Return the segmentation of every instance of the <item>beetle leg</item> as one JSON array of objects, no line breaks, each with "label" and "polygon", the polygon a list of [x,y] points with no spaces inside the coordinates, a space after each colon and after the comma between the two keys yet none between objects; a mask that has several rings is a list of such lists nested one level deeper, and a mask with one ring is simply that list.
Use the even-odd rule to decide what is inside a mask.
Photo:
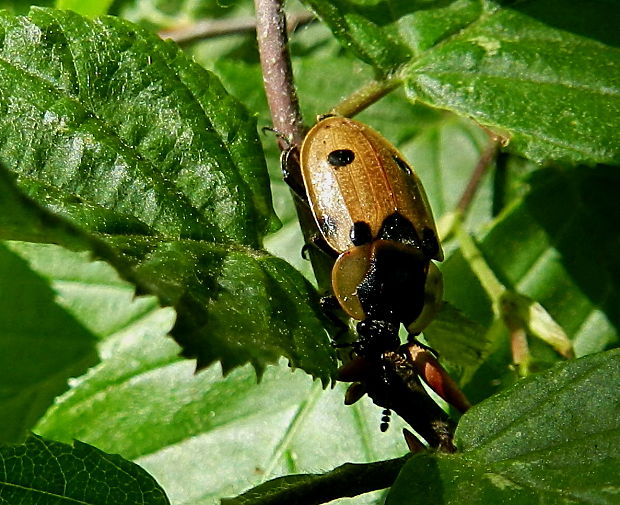
[{"label": "beetle leg", "polygon": [[320,305],[323,310],[327,312],[333,313],[340,309],[337,298],[333,295],[328,295],[320,298]]},{"label": "beetle leg", "polygon": [[328,295],[320,298],[319,303],[323,312],[336,327],[337,329],[332,341],[332,347],[337,348],[343,348],[352,346],[351,342],[340,342],[349,333],[349,327],[339,314],[342,314],[340,307],[336,298],[334,295]]},{"label": "beetle leg", "polygon": [[293,146],[291,146],[283,151],[280,158],[280,162],[283,179],[297,197],[307,205],[309,204],[301,175],[301,169],[299,163],[299,152],[297,148]]}]

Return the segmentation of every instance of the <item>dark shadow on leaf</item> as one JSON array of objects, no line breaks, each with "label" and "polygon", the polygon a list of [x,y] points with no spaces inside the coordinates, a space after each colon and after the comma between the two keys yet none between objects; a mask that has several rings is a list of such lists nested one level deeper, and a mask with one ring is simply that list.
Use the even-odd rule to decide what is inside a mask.
[{"label": "dark shadow on leaf", "polygon": [[51,287],[48,280],[32,270],[27,261],[0,243],[0,290],[3,294],[0,315],[0,347],[3,351],[0,357],[0,442],[17,442],[32,428],[53,402],[54,398],[64,392],[68,387],[67,379],[81,375],[98,362],[95,336],[56,301],[58,295]]},{"label": "dark shadow on leaf", "polygon": [[384,26],[394,22],[403,17],[418,11],[439,9],[447,6],[455,2],[455,0],[397,0],[393,1],[385,1],[371,4],[363,5],[362,2],[348,1],[338,2],[339,11],[344,15],[354,13],[360,15],[379,26]]},{"label": "dark shadow on leaf", "polygon": [[561,253],[563,265],[584,294],[598,307],[603,310],[615,328],[620,332],[620,264],[617,259],[620,248],[620,235],[617,231],[620,215],[616,190],[620,184],[620,173],[617,168],[602,165],[593,168],[581,167],[568,171],[556,170],[552,177],[549,170],[534,177],[533,184],[541,184],[529,199],[531,212],[553,240],[555,248]]},{"label": "dark shadow on leaf", "polygon": [[[620,218],[620,209],[615,189],[620,183],[620,173],[617,168],[600,165],[595,167],[554,168],[548,167],[535,173],[531,180],[532,192],[524,199],[522,212],[512,213],[519,216],[510,224],[493,231],[485,242],[504,243],[506,249],[516,248],[514,255],[519,256],[519,230],[510,229],[516,222],[526,226],[529,220],[534,220],[532,229],[523,231],[525,240],[529,240],[538,226],[546,236],[543,240],[559,253],[561,266],[566,272],[577,289],[591,302],[592,306],[601,310],[616,330],[616,335],[620,330],[620,313],[617,309],[620,305],[620,264],[617,259],[620,248],[620,235],[616,232]],[[555,297],[563,297],[561,304],[571,304],[571,299],[562,294],[563,289],[575,289],[568,286],[548,286],[548,291],[555,293]],[[494,255],[486,251],[485,256],[496,272],[502,277],[502,267],[496,263]],[[503,277],[502,282],[511,287],[510,281]],[[612,340],[605,345],[613,345]]]},{"label": "dark shadow on leaf", "polygon": [[588,0],[577,2],[569,0],[535,0],[537,1],[517,2],[509,7],[544,23],[549,26],[591,39],[596,40],[604,44],[616,47],[620,46],[620,4],[614,0]]}]

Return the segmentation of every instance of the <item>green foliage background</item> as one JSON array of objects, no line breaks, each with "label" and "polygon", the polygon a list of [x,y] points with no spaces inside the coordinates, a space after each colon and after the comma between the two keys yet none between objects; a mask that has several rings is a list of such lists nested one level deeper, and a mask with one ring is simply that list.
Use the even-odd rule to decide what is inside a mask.
[{"label": "green foliage background", "polygon": [[[251,33],[205,40],[183,49],[157,38],[154,31],[210,17],[224,20],[253,15],[251,2],[64,1],[55,7],[74,9],[86,16],[9,1],[0,17],[0,239],[0,441],[0,493],[11,503],[57,502],[210,504],[278,476],[324,471],[347,462],[371,462],[404,454],[398,419],[386,435],[378,431],[380,411],[366,399],[352,407],[342,405],[342,386],[325,390],[338,366],[328,340],[333,328],[320,312],[310,270],[299,254],[302,242],[288,189],[281,180],[273,137],[258,137],[257,128],[270,125],[254,37]],[[550,0],[506,2],[474,0],[308,1],[304,3],[322,19],[291,34],[291,51],[303,113],[308,123],[369,80],[399,72],[404,85],[358,116],[397,145],[421,175],[439,224],[446,224],[488,139],[481,125],[509,138],[495,167],[486,176],[465,222],[489,268],[506,289],[537,301],[571,338],[578,360],[567,363],[552,347],[530,335],[531,371],[547,370],[519,382],[510,362],[509,335],[480,274],[452,235],[445,241],[444,273],[448,306],[425,334],[474,403],[484,402],[464,416],[457,432],[458,456],[417,455],[405,466],[388,496],[388,503],[566,503],[614,503],[619,487],[618,329],[620,325],[617,207],[620,99],[620,10],[615,2]],[[242,500],[269,501],[273,486]],[[298,478],[277,489],[285,494],[302,488]],[[320,487],[320,476],[309,475],[302,485]],[[355,498],[360,503],[383,499],[376,493]],[[40,436],[17,446],[30,429]],[[120,486],[124,496],[109,494]]]}]

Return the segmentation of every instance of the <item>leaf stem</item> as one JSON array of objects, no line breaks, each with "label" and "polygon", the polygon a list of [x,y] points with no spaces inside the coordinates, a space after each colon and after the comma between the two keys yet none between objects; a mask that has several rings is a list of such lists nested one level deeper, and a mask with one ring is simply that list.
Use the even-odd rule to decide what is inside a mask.
[{"label": "leaf stem", "polygon": [[474,240],[465,229],[463,223],[462,215],[460,213],[455,216],[453,227],[454,233],[460,245],[461,252],[470,265],[483,287],[493,302],[493,309],[497,316],[501,316],[501,310],[499,305],[502,295],[506,292],[506,288],[497,278],[481,253]]},{"label": "leaf stem", "polygon": [[346,98],[336,106],[331,109],[330,113],[347,117],[351,117],[356,115],[366,108],[373,104],[401,84],[401,78],[393,77],[388,79],[380,81],[371,81],[363,86]]},{"label": "leaf stem", "polygon": [[[265,90],[271,114],[274,129],[278,132],[278,143],[282,152],[291,149],[293,156],[301,144],[305,135],[305,130],[294,84],[292,68],[288,46],[288,39],[286,27],[286,20],[283,8],[283,0],[255,0],[257,37]],[[331,286],[330,273],[334,261],[315,247],[309,247],[308,253],[320,292],[329,292]],[[303,196],[292,191],[296,210],[306,245],[312,244],[320,234],[310,209]],[[299,188],[304,187],[300,168],[295,156],[290,157],[292,163],[287,163],[288,176],[292,187]]]}]

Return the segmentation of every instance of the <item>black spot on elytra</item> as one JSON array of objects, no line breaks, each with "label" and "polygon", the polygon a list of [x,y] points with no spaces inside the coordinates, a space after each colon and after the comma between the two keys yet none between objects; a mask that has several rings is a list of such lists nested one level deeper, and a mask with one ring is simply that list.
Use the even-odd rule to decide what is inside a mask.
[{"label": "black spot on elytra", "polygon": [[348,165],[352,163],[355,159],[355,155],[353,151],[349,149],[339,149],[330,152],[327,157],[327,160],[330,165],[334,167],[340,167]]},{"label": "black spot on elytra", "polygon": [[359,221],[353,224],[350,231],[350,238],[352,243],[356,246],[359,246],[371,242],[373,238],[370,226],[367,222]]},{"label": "black spot on elytra", "polygon": [[420,239],[413,225],[408,219],[398,212],[395,212],[384,219],[384,220],[377,236],[378,239],[391,240],[409,245],[418,246],[420,245]]}]

